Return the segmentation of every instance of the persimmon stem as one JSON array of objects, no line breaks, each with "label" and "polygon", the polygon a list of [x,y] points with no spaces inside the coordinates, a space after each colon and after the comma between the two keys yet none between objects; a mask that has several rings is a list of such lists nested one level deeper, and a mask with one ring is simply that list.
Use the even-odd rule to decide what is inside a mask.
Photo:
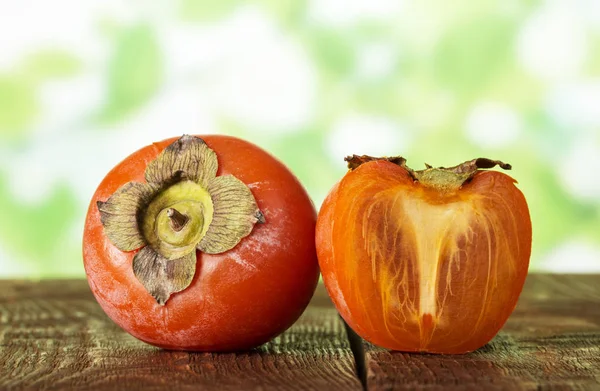
[{"label": "persimmon stem", "polygon": [[425,163],[426,169],[414,171],[406,165],[406,159],[400,156],[388,157],[374,157],[366,155],[352,155],[345,158],[350,170],[354,170],[363,164],[373,161],[386,161],[397,165],[406,169],[413,179],[425,186],[430,187],[442,192],[448,192],[457,190],[467,181],[471,179],[479,170],[492,168],[498,166],[505,170],[510,170],[512,166],[501,161],[484,158],[477,158],[449,168],[441,167],[434,167]]},{"label": "persimmon stem", "polygon": [[170,225],[173,230],[177,232],[181,231],[185,225],[189,220],[190,219],[186,215],[182,214],[177,210],[174,208],[169,208],[166,213],[170,220]]}]

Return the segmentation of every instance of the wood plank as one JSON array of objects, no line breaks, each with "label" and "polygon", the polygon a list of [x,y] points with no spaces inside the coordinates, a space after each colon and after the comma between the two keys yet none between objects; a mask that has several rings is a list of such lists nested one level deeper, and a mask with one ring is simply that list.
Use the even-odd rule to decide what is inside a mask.
[{"label": "wood plank", "polygon": [[361,386],[355,374],[356,369],[343,324],[321,288],[310,307],[294,326],[275,340],[250,352],[234,354],[188,353],[161,350],[145,344],[128,335],[109,320],[94,300],[85,281],[44,281],[36,283],[0,281],[0,389],[46,389],[53,390],[76,389],[80,390],[103,389],[147,390],[160,389],[213,389],[217,390],[258,389],[314,390],[328,389],[359,390]]},{"label": "wood plank", "polygon": [[365,360],[365,381],[369,390],[414,389],[441,390],[483,390],[506,389],[541,390],[600,390],[600,275],[565,276],[561,275],[532,275],[528,277],[523,293],[514,313],[499,334],[492,342],[475,352],[464,355],[448,355],[410,354],[386,351],[367,343],[363,344]]}]

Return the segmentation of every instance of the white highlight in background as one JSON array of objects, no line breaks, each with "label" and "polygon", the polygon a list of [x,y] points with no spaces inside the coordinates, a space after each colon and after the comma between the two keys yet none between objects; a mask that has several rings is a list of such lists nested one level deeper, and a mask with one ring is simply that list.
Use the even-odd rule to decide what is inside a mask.
[{"label": "white highlight in background", "polygon": [[356,53],[356,68],[355,72],[358,79],[361,80],[372,81],[383,80],[393,74],[396,70],[398,59],[398,54],[394,44],[387,42],[373,42],[364,44],[359,46]]},{"label": "white highlight in background", "polygon": [[167,73],[172,82],[195,85],[207,101],[212,103],[215,114],[235,121],[253,132],[272,134],[296,132],[308,126],[313,119],[317,100],[317,71],[304,47],[276,25],[264,11],[257,7],[246,6],[236,10],[221,23],[202,26],[168,26],[160,35],[167,65]]},{"label": "white highlight in background", "polygon": [[34,130],[37,136],[48,134],[60,135],[70,128],[81,127],[92,120],[100,112],[100,108],[106,104],[107,86],[104,75],[99,72],[86,72],[73,77],[54,79],[43,83],[38,90],[38,96],[41,103],[42,113]]},{"label": "white highlight in background", "polygon": [[491,102],[482,102],[474,106],[468,114],[465,126],[468,139],[480,148],[501,148],[509,146],[515,142],[519,137],[522,131],[522,123],[520,118],[516,111],[510,107],[501,103]]},{"label": "white highlight in background", "polygon": [[556,273],[600,273],[600,247],[585,242],[577,241],[570,241],[559,245],[547,255],[539,261],[540,271]]},{"label": "white highlight in background", "polygon": [[577,74],[581,68],[586,58],[588,50],[586,38],[585,22],[575,11],[570,2],[563,3],[553,2],[537,10],[525,24],[518,37],[517,49],[518,59],[532,76],[544,79],[559,79]]},{"label": "white highlight in background", "polygon": [[407,132],[395,121],[389,117],[361,114],[363,115],[354,114],[339,119],[332,127],[332,131],[328,133],[327,142],[327,150],[332,160],[338,162],[346,156],[354,154],[362,155],[363,154],[374,156],[389,156],[400,155],[407,150],[410,140]]},{"label": "white highlight in background", "polygon": [[233,15],[228,24],[230,31],[216,42],[230,48],[225,59],[218,70],[213,86],[223,115],[230,116],[252,131],[267,133],[295,132],[309,125],[313,119],[316,100],[317,100],[316,71],[305,49],[277,28],[264,12],[252,9],[245,9]]},{"label": "white highlight in background", "polygon": [[102,33],[100,27],[100,20],[105,19],[121,23],[127,23],[135,20],[135,10],[126,2],[114,0],[61,0],[49,1],[21,0],[19,1],[0,1],[0,60],[0,69],[13,67],[26,56],[44,49],[53,49],[64,50],[91,62],[103,61],[106,56],[110,43]]},{"label": "white highlight in background", "polygon": [[400,0],[311,0],[308,7],[308,14],[310,19],[320,24],[327,25],[338,28],[348,27],[363,21],[370,21],[379,22],[395,20],[398,16],[404,5],[404,1]]},{"label": "white highlight in background", "polygon": [[588,129],[593,128],[600,129],[600,79],[590,79],[575,83],[571,83],[560,86],[550,93],[549,97],[546,104],[547,111],[549,116],[562,126],[569,129],[569,132],[584,132]]},{"label": "white highlight in background", "polygon": [[600,135],[597,139],[592,136],[586,139],[584,138],[578,140],[569,149],[565,157],[562,158],[558,164],[558,171],[561,181],[568,192],[573,196],[591,202],[597,202],[600,198]]}]

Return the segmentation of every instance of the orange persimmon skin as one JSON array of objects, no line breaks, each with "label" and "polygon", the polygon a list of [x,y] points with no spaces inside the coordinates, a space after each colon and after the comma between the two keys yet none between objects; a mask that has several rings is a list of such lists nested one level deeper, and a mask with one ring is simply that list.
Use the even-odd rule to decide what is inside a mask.
[{"label": "orange persimmon skin", "polygon": [[327,289],[341,315],[354,331],[373,344],[393,350],[453,354],[472,351],[488,343],[502,327],[515,307],[528,271],[532,237],[530,216],[525,199],[511,177],[497,171],[480,171],[459,189],[445,194],[414,181],[405,168],[380,159],[366,163],[347,173],[330,192],[319,213],[316,232],[317,252],[322,275]]},{"label": "orange persimmon skin", "polygon": [[308,304],[315,290],[319,274],[314,242],[316,215],[314,207],[303,187],[284,165],[265,151],[250,143],[233,137],[211,135],[200,137],[216,152],[219,164],[218,175],[233,175],[249,186],[266,220],[265,224],[256,224],[252,232],[230,251],[213,255],[197,252],[196,273],[190,286],[181,292],[173,294],[164,306],[160,306],[133,274],[132,261],[136,252],[121,252],[105,236],[96,204],[98,200],[104,201],[122,185],[130,181],[144,182],[144,171],[148,163],[176,138],[169,139],[142,148],[117,165],[103,180],[91,200],[84,229],[83,246],[84,265],[90,287],[98,302],[109,317],[125,330],[142,341],[167,349],[206,351],[231,351],[248,349],[265,343],[291,326],[299,317]]}]

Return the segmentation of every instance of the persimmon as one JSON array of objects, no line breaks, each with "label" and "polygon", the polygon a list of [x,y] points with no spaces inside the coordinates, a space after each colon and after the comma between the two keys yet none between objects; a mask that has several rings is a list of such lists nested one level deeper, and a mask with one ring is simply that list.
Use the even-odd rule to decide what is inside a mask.
[{"label": "persimmon", "polygon": [[317,219],[316,242],[319,262],[325,285],[340,314],[356,333],[376,345],[393,350],[452,354],[473,351],[490,341],[502,327],[515,307],[527,274],[531,250],[532,228],[526,200],[511,177],[501,172],[482,170],[497,165],[510,170],[510,165],[487,159],[476,159],[451,168],[434,168],[430,166],[420,172],[410,169],[403,158],[376,158],[354,155],[347,158],[350,170],[333,188],[324,202]]},{"label": "persimmon", "polygon": [[90,203],[83,235],[83,258],[88,281],[95,298],[109,317],[125,330],[139,339],[162,348],[205,351],[228,351],[248,349],[266,342],[292,325],[307,306],[316,287],[319,274],[314,241],[316,211],[304,188],[284,165],[259,147],[238,138],[212,135],[198,137],[186,135],[178,139],[169,139],[144,147],[123,160],[101,182]]}]

